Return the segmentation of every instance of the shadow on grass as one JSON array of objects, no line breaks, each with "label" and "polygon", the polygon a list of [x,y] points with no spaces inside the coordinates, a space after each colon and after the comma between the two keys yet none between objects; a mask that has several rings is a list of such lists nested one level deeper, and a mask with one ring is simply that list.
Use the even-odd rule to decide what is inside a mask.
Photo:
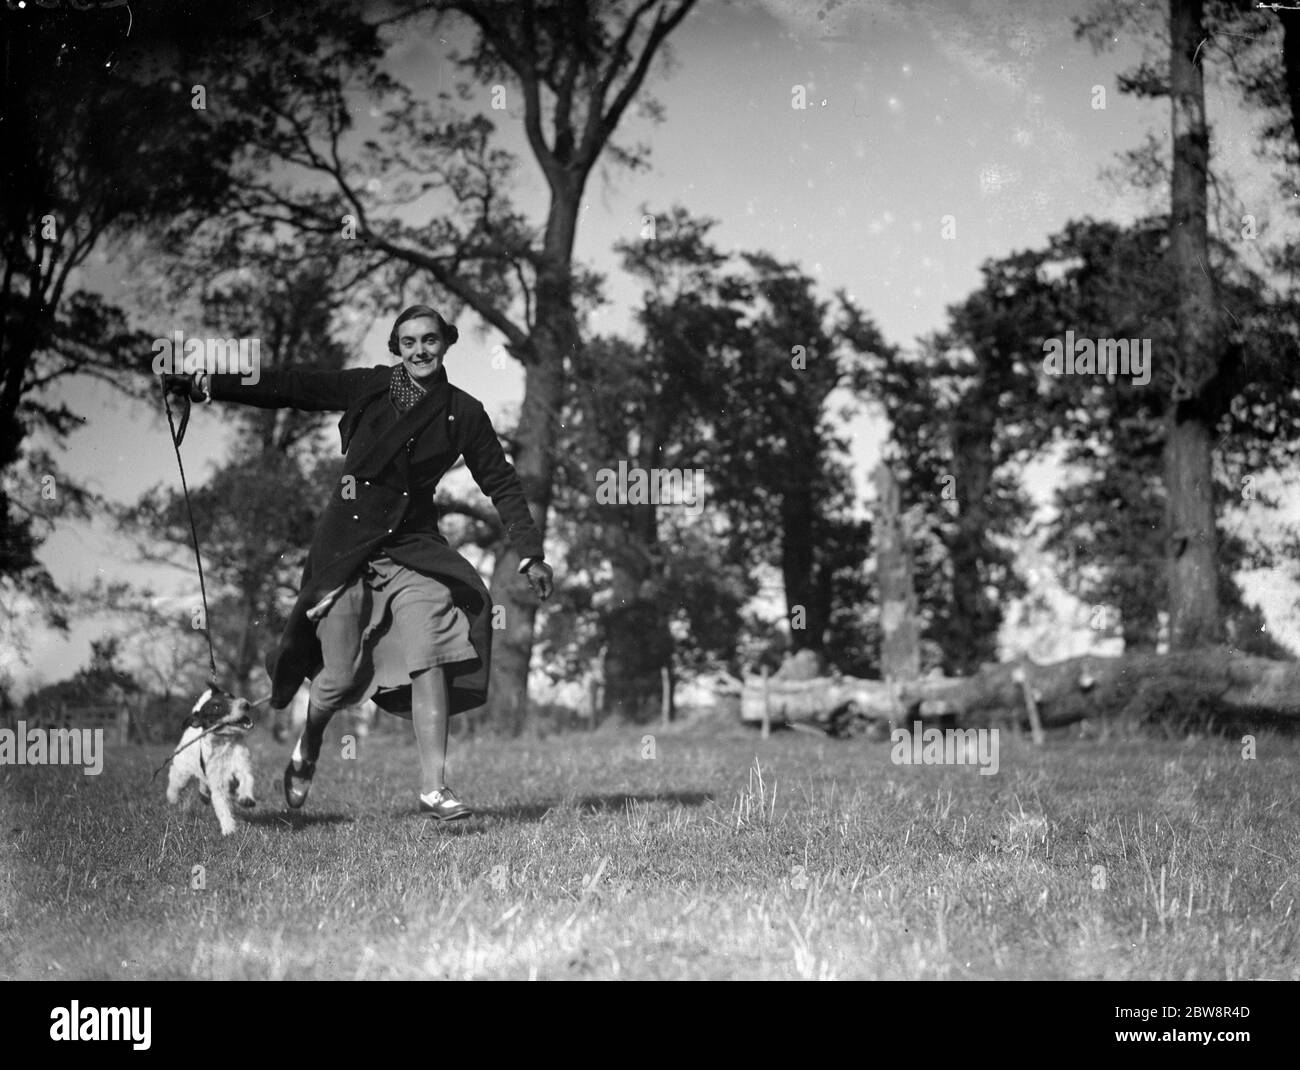
[{"label": "shadow on grass", "polygon": [[242,813],[242,820],[247,823],[281,831],[297,831],[308,826],[350,824],[356,820],[347,814],[306,812],[293,812],[285,809],[273,810],[268,809]]},{"label": "shadow on grass", "polygon": [[714,797],[713,793],[700,791],[673,791],[654,793],[615,793],[580,797],[570,804],[563,800],[511,804],[499,807],[482,808],[476,812],[485,817],[491,817],[499,820],[520,822],[541,820],[549,812],[571,805],[581,813],[623,812],[630,803],[648,804],[655,803],[670,803],[682,806],[699,806],[712,801]]},{"label": "shadow on grass", "polygon": [[[561,799],[543,802],[510,804],[505,806],[476,808],[472,817],[450,822],[439,822],[424,814],[406,809],[392,813],[392,818],[424,821],[447,835],[474,835],[483,832],[489,822],[524,822],[539,821],[552,811],[571,807],[581,813],[624,812],[630,803],[644,804],[667,803],[683,806],[699,806],[713,801],[714,793],[701,791],[674,791],[655,793],[617,793],[584,796],[571,801]],[[244,822],[278,831],[295,832],[311,826],[349,824],[357,820],[350,815],[337,813],[296,812],[280,809],[245,812],[240,815]]]}]

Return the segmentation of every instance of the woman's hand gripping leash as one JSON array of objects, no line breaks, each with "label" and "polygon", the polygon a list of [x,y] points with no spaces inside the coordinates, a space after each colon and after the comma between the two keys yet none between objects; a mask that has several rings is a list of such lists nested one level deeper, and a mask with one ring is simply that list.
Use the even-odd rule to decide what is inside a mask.
[{"label": "woman's hand gripping leash", "polygon": [[[190,418],[192,402],[200,402],[206,400],[207,394],[201,389],[197,376],[188,374],[163,374],[161,377],[164,396],[164,402],[175,448],[180,449]],[[173,398],[176,402],[179,415],[179,426],[173,423],[171,405]]]}]

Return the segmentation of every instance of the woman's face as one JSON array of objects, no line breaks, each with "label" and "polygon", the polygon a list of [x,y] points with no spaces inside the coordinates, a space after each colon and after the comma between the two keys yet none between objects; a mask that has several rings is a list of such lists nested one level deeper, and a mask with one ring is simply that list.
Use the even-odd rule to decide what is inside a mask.
[{"label": "woman's face", "polygon": [[437,321],[431,317],[418,317],[406,321],[399,326],[397,333],[399,353],[409,375],[416,381],[426,380],[435,375],[441,367],[448,346],[442,339]]}]

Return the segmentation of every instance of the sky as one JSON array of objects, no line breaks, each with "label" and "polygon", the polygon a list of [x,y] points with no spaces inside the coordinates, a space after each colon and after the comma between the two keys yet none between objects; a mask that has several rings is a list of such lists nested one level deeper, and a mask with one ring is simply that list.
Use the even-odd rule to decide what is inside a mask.
[{"label": "sky", "polygon": [[[626,330],[639,292],[620,272],[611,246],[640,234],[643,205],[660,214],[678,202],[694,214],[719,220],[712,239],[726,252],[764,251],[799,264],[827,299],[843,287],[877,323],[890,343],[905,346],[945,325],[945,309],[977,287],[981,262],[1042,245],[1069,220],[1090,216],[1125,222],[1165,206],[1103,174],[1149,133],[1167,140],[1168,105],[1119,95],[1115,76],[1139,59],[1142,41],[1121,33],[1103,53],[1074,38],[1072,19],[1090,5],[1062,0],[859,0],[728,2],[705,0],[672,37],[672,64],[656,66],[648,89],[664,105],[666,120],[658,126],[632,116],[616,140],[650,144],[650,171],[594,173],[583,204],[577,258],[606,275],[610,304],[590,326],[601,331]],[[92,418],[68,440],[63,463],[111,498],[130,501],[155,483],[178,484],[160,414],[86,381],[64,390],[69,407]],[[145,568],[104,525],[65,524],[57,528],[40,553],[58,583],[71,587],[101,576],[145,582],[187,600],[198,587],[193,574]],[[1256,216],[1263,240],[1290,229],[1270,166],[1254,158],[1258,121],[1212,85],[1208,97],[1217,163],[1232,177],[1244,209]],[[483,400],[496,423],[509,426],[523,392],[519,368],[492,369],[491,347],[501,341],[466,314],[447,364],[450,380]],[[113,621],[78,620],[67,640],[35,628],[24,656],[7,644],[0,656],[23,688],[59,678],[87,663],[90,643]],[[448,74],[445,56],[458,40],[451,28],[438,34],[406,34],[389,53],[394,74],[431,93]],[[521,153],[515,201],[536,216],[546,191],[510,110],[489,113],[501,126],[502,143]],[[184,445],[191,482],[219,460],[230,443],[217,420],[200,410]],[[1295,590],[1269,576],[1245,577],[1277,631],[1300,642]],[[867,477],[888,427],[868,407],[849,425],[862,497],[873,497]],[[121,258],[100,253],[77,281],[127,304],[139,283]],[[1074,627],[1004,636],[1005,644],[1048,657],[1080,652],[1090,637]],[[383,341],[389,324],[376,321],[356,354],[356,364],[388,363]],[[1060,474],[1046,457],[1025,472],[1030,489],[1044,502]],[[807,107],[794,108],[799,86]]]}]

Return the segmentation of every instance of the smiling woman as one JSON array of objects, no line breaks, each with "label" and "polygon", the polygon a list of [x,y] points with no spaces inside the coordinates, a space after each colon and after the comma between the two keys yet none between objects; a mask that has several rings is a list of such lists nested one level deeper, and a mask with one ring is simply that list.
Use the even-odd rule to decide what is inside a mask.
[{"label": "smiling woman", "polygon": [[397,316],[387,346],[401,364],[335,372],[268,371],[253,385],[234,375],[167,376],[168,388],[201,400],[216,399],[262,407],[345,412],[339,425],[345,458],[344,474],[321,519],[310,549],[298,597],[277,649],[268,659],[274,709],[285,710],[305,676],[312,678],[307,723],[284,773],[285,802],[296,810],[306,802],[325,727],[336,711],[372,698],[383,710],[413,719],[421,764],[421,809],[444,821],[472,813],[444,782],[449,717],[485,702],[491,649],[491,597],[476,570],[438,533],[435,497],[438,482],[462,455],[479,488],[491,498],[532,589],[544,600],[552,593],[552,574],[519,480],[480,401],[449,384],[443,361],[459,333],[433,308],[416,304]]},{"label": "smiling woman", "polygon": [[442,366],[446,352],[458,339],[458,329],[453,325],[448,324],[436,310],[424,305],[415,305],[408,308],[399,315],[390,334],[388,346],[391,353],[401,358],[408,375],[418,383],[434,377]]}]

